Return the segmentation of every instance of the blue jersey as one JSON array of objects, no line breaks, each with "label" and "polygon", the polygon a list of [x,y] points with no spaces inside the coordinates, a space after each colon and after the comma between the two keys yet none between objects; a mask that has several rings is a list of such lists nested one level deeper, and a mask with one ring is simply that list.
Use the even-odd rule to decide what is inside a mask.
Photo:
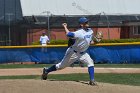
[{"label": "blue jersey", "polygon": [[83,52],[87,50],[89,46],[91,41],[92,41],[93,31],[91,28],[86,29],[88,30],[80,29],[74,32],[69,32],[68,34],[70,35],[67,35],[67,36],[75,38],[75,42],[73,46],[71,47],[75,50],[81,52]]}]

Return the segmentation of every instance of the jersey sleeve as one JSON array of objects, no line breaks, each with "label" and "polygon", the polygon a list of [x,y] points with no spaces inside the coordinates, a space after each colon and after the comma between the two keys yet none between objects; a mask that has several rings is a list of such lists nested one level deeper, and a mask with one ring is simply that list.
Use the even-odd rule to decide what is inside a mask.
[{"label": "jersey sleeve", "polygon": [[74,38],[74,33],[72,32],[68,32],[67,35],[67,37]]},{"label": "jersey sleeve", "polygon": [[67,35],[68,37],[73,38],[77,38],[81,36],[79,32],[80,31],[76,31],[74,32],[69,32]]},{"label": "jersey sleeve", "polygon": [[81,36],[80,32],[78,31],[73,32],[74,34],[74,38],[80,38]]}]

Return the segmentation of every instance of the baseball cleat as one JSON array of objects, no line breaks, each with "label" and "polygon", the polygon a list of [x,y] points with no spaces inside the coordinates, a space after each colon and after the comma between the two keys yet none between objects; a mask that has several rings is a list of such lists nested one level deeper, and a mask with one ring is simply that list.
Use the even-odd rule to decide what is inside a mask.
[{"label": "baseball cleat", "polygon": [[94,80],[90,80],[92,81],[89,81],[89,85],[94,86],[98,85],[97,84]]},{"label": "baseball cleat", "polygon": [[48,79],[47,78],[48,73],[46,72],[47,68],[45,67],[44,66],[43,71],[41,79],[44,80]]}]

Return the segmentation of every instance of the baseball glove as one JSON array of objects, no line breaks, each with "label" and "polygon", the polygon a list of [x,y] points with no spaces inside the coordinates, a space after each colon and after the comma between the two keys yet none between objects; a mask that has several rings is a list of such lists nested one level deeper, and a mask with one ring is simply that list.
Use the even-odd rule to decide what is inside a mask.
[{"label": "baseball glove", "polygon": [[101,41],[103,37],[103,36],[102,32],[97,32],[97,33],[94,37],[94,42],[98,42],[97,43]]}]

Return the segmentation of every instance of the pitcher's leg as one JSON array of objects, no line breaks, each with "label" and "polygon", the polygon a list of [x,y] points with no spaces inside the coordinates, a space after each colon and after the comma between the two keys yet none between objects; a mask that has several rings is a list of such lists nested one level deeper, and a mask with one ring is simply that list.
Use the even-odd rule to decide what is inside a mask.
[{"label": "pitcher's leg", "polygon": [[43,68],[43,70],[42,79],[45,80],[47,79],[48,72],[49,74],[50,72],[58,70],[63,69],[68,66],[72,63],[76,61],[74,60],[77,60],[77,57],[74,52],[69,52],[68,55],[66,54],[61,62],[48,68],[44,67],[46,68]]},{"label": "pitcher's leg", "polygon": [[90,78],[90,80],[94,80],[94,68],[95,67],[92,66],[88,67],[88,71]]},{"label": "pitcher's leg", "polygon": [[86,64],[87,64],[88,68],[88,71],[90,80],[89,84],[92,85],[96,85],[94,77],[94,63],[90,56],[88,56],[90,55],[86,53],[80,57],[80,61]]},{"label": "pitcher's leg", "polygon": [[60,63],[57,64],[52,66],[46,70],[46,74],[47,73],[58,70],[58,69],[65,68],[68,63],[68,61],[73,53],[70,49],[71,48],[68,48],[65,54],[65,55]]},{"label": "pitcher's leg", "polygon": [[77,57],[76,53],[72,52],[71,55],[68,56],[63,59],[60,63],[56,64],[56,68],[59,70],[69,66],[73,63],[78,59],[78,55]]}]

